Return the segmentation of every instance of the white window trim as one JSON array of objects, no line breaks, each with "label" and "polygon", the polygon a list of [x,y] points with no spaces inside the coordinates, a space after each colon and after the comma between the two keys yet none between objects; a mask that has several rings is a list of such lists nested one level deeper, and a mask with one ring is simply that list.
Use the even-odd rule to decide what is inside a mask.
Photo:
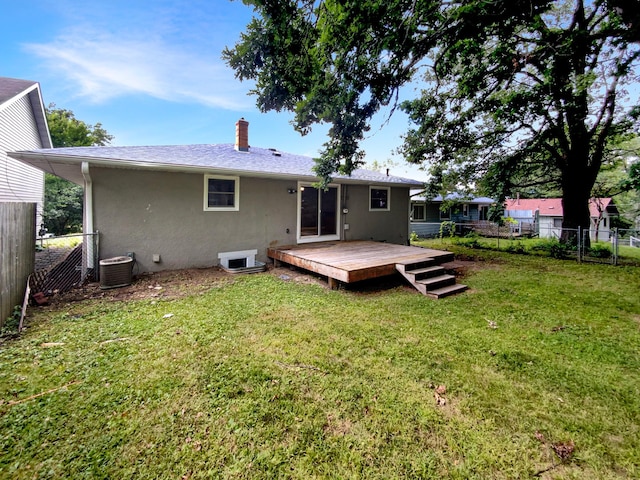
[{"label": "white window trim", "polygon": [[[390,202],[391,204],[391,188],[384,186],[369,186],[369,192],[368,201],[369,211],[390,211],[391,209]],[[371,195],[373,189],[380,190],[387,190],[387,208],[371,208]]]},{"label": "white window trim", "polygon": [[[420,202],[413,202],[411,206],[412,220],[414,222],[425,222],[426,220],[426,203]],[[413,207],[416,206],[421,206],[423,209],[423,213],[424,213],[423,217],[419,218],[413,217]]]},{"label": "white window trim", "polygon": [[462,216],[465,218],[469,217],[470,207],[468,203],[464,203],[462,206]]},{"label": "white window trim", "polygon": [[[203,205],[204,211],[239,211],[240,182],[240,178],[237,176],[230,176],[206,174],[204,176],[204,199]],[[209,207],[208,202],[208,183],[209,179],[230,180],[234,180],[234,205],[231,207]]]},{"label": "white window trim", "polygon": [[337,188],[337,198],[338,200],[336,216],[336,235],[323,235],[301,236],[301,197],[302,187],[310,187],[315,188],[312,183],[302,182],[298,182],[297,189],[297,228],[296,235],[298,244],[327,241],[336,241],[340,240],[342,212],[341,203],[341,188],[340,184],[329,184],[328,187]]},{"label": "white window trim", "polygon": [[[440,220],[449,221],[451,220],[451,208],[450,208],[446,210],[446,214],[445,211],[439,210]],[[444,216],[445,214],[446,216],[446,217]]]}]

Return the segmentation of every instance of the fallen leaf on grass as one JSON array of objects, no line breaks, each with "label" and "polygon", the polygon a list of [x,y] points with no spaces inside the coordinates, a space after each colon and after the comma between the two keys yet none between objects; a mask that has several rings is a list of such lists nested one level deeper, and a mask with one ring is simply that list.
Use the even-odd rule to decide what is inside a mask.
[{"label": "fallen leaf on grass", "polygon": [[64,342],[47,342],[41,344],[41,347],[49,348],[52,347],[63,346],[64,344]]},{"label": "fallen leaf on grass", "polygon": [[116,342],[129,340],[129,338],[127,337],[123,337],[121,338],[111,339],[100,342],[99,344],[102,345]]},{"label": "fallen leaf on grass", "polygon": [[544,435],[538,431],[536,431],[534,435],[536,439],[542,443],[545,443],[546,441]]},{"label": "fallen leaf on grass", "polygon": [[436,401],[436,405],[439,406],[445,406],[446,404],[446,399],[443,397],[436,391],[435,393],[434,391],[434,397]]},{"label": "fallen leaf on grass", "polygon": [[575,448],[575,443],[571,440],[567,442],[559,442],[551,445],[551,447],[556,454],[563,462],[569,459],[573,455]]}]

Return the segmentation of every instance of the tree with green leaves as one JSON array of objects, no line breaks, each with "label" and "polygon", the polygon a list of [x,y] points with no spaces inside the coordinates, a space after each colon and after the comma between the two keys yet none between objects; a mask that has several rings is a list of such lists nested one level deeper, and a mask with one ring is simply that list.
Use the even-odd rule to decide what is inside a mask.
[{"label": "tree with green leaves", "polygon": [[[82,224],[83,187],[51,174],[45,173],[45,188],[44,219],[45,226],[48,231],[57,235],[61,235],[81,231]],[[52,102],[46,110],[48,125],[54,148],[78,146],[104,146],[109,144],[113,138],[100,124],[90,125],[75,118],[73,111],[57,108]]]},{"label": "tree with green leaves", "polygon": [[58,235],[80,232],[82,228],[83,200],[83,187],[46,172],[45,177],[44,224],[48,232]]},{"label": "tree with green leaves", "polygon": [[[384,107],[403,108],[411,122],[401,150],[407,162],[427,165],[441,192],[466,185],[488,185],[487,193],[502,198],[522,188],[543,184],[558,187],[562,191],[565,229],[589,228],[588,199],[612,140],[636,127],[640,116],[637,97],[628,97],[625,88],[634,81],[640,52],[635,15],[626,1],[540,0],[244,0],[254,8],[256,15],[234,47],[225,49],[223,56],[239,78],[253,80],[258,107],[263,111],[284,109],[294,113],[293,125],[302,135],[321,122],[330,124],[329,137],[315,169],[326,183],[335,172],[347,174],[362,163],[364,154],[358,145],[371,126],[372,117]],[[399,101],[407,87],[419,86],[421,91],[408,101]]]},{"label": "tree with green leaves", "polygon": [[93,125],[88,124],[83,121],[76,119],[74,113],[70,110],[60,108],[56,108],[55,103],[50,103],[46,110],[47,120],[52,141],[53,148],[85,146],[104,146],[109,145],[113,138],[102,126],[100,122]]}]

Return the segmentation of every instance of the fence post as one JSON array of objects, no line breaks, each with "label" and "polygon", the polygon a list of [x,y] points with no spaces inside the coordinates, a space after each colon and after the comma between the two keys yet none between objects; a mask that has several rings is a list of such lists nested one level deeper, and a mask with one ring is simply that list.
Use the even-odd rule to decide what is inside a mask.
[{"label": "fence post", "polygon": [[580,264],[582,260],[582,243],[583,245],[582,239],[582,235],[581,226],[578,226],[577,237],[577,260]]},{"label": "fence post", "polygon": [[613,236],[612,239],[613,243],[612,247],[613,253],[613,265],[617,265],[618,263],[618,256],[619,252],[618,243],[618,228],[613,226],[612,231]]}]

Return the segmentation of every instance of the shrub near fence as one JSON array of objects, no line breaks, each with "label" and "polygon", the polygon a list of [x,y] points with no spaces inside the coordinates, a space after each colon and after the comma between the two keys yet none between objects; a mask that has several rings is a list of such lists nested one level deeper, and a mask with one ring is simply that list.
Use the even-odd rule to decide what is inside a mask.
[{"label": "shrub near fence", "polygon": [[24,203],[12,202],[10,203],[0,203],[0,327],[4,326],[6,320],[12,314],[15,307],[22,304],[28,278],[34,268],[36,216],[36,203]]},{"label": "shrub near fence", "polygon": [[[539,233],[532,236],[530,232],[508,225],[499,225],[486,223],[476,225],[468,223],[456,224],[454,228],[456,235],[452,242],[471,248],[499,250],[517,254],[545,255],[556,258],[573,259],[580,261],[621,265],[640,266],[640,231],[636,230],[613,229],[599,232],[600,241],[595,241],[595,230],[579,230],[563,229],[574,241],[567,243],[561,242],[563,230],[560,226],[549,229],[540,228]],[[416,229],[416,224],[411,224],[412,230],[419,238],[446,238],[450,235],[440,235],[436,229],[438,223],[425,224]]]}]

